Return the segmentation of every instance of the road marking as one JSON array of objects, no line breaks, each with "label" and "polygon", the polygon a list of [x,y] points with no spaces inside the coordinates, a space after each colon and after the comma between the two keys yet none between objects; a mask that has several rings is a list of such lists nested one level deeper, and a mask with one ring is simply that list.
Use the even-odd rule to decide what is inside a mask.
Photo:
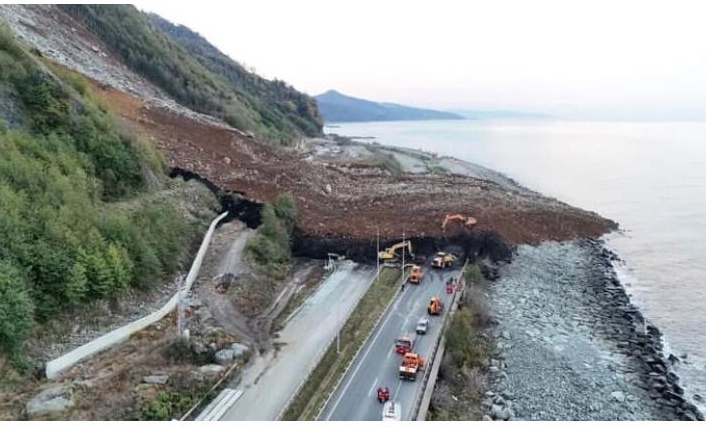
[{"label": "road marking", "polygon": [[399,381],[397,386],[395,390],[395,397],[393,401],[397,402],[397,396],[398,396],[400,392],[400,388],[402,383],[402,381]]},{"label": "road marking", "polygon": [[[351,377],[341,391],[337,400],[329,413],[326,417],[327,422],[331,417],[335,411],[343,396],[346,392],[351,383],[355,380],[354,378],[357,373],[367,357],[371,350],[370,346],[374,345],[377,339],[380,335],[382,331],[378,330],[375,336],[372,340],[368,348],[362,358],[358,362],[356,367],[351,375]],[[385,319],[379,329],[385,326],[390,318],[394,313],[390,312]],[[402,295],[398,296],[393,305],[396,308]]]},{"label": "road marking", "polygon": [[378,378],[376,377],[368,393],[368,396],[371,396],[373,392],[373,390],[377,384],[378,380]]},{"label": "road marking", "polygon": [[387,358],[389,359],[393,352],[393,350],[390,350],[388,353]]}]

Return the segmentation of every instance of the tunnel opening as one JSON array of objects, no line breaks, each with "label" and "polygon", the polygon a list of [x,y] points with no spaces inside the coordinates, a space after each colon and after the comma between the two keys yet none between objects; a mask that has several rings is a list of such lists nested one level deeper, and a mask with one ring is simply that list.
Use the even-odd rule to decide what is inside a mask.
[{"label": "tunnel opening", "polygon": [[[438,251],[445,251],[454,253],[462,260],[469,259],[472,263],[477,259],[488,258],[494,263],[511,261],[513,248],[505,242],[501,236],[491,231],[477,231],[470,233],[445,237],[436,237],[428,236],[406,238],[411,241],[414,258],[409,262],[420,263],[430,262]],[[326,259],[329,253],[339,254],[357,262],[371,264],[376,262],[378,249],[376,240],[355,241],[339,236],[311,236],[295,228],[293,238],[292,251],[295,256],[316,259]],[[401,240],[380,240],[380,251]]]},{"label": "tunnel opening", "polygon": [[169,176],[171,178],[181,177],[184,181],[194,180],[203,184],[215,195],[219,202],[220,208],[218,213],[228,212],[227,216],[219,222],[219,226],[232,220],[237,219],[245,223],[248,228],[255,229],[262,223],[261,210],[264,204],[250,199],[246,198],[244,192],[222,190],[209,180],[196,173],[177,167],[170,169]]}]

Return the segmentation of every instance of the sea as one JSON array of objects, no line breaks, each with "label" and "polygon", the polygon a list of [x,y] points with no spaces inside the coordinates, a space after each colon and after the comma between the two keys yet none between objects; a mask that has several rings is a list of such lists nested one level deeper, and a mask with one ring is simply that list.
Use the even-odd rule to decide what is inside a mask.
[{"label": "sea", "polygon": [[577,207],[596,212],[619,223],[620,230],[605,237],[608,247],[616,252],[623,262],[616,265],[616,270],[633,303],[640,308],[644,316],[662,331],[666,352],[684,358],[676,368],[688,398],[704,412],[704,403],[699,401],[698,394],[706,399],[706,122],[595,122],[548,120],[446,120],[442,121],[344,123],[325,126],[325,132],[345,136],[366,137],[358,140],[427,151],[479,164],[504,174],[529,188]]}]

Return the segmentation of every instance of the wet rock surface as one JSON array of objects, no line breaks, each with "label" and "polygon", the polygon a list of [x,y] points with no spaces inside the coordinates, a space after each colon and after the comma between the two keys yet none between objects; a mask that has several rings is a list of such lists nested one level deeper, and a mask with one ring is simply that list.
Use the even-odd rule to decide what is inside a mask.
[{"label": "wet rock surface", "polygon": [[484,403],[486,415],[495,420],[703,420],[702,414],[685,398],[677,376],[671,369],[672,361],[665,358],[660,331],[644,319],[638,308],[634,308],[617,278],[610,262],[618,257],[605,249],[600,241],[581,240],[568,243],[546,243],[537,247],[521,246],[511,264],[502,268],[501,277],[494,285],[489,297],[496,316],[496,347],[490,362],[491,382]]}]

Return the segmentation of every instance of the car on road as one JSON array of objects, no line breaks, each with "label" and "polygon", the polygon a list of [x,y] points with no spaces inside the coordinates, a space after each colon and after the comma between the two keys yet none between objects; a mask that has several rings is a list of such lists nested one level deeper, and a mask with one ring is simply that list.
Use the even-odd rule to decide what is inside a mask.
[{"label": "car on road", "polygon": [[398,402],[387,401],[383,407],[382,418],[383,421],[400,421],[402,412],[401,411],[401,404]]},{"label": "car on road", "polygon": [[422,334],[427,334],[429,324],[429,320],[426,316],[421,318],[420,318],[417,324],[416,329],[417,334],[423,335]]}]

